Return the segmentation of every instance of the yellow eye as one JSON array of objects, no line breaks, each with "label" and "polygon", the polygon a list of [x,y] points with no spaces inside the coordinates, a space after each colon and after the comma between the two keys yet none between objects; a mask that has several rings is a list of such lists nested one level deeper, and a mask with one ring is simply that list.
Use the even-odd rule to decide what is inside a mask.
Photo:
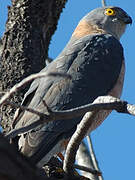
[{"label": "yellow eye", "polygon": [[114,16],[116,13],[114,9],[109,8],[105,10],[105,15],[112,16]]}]

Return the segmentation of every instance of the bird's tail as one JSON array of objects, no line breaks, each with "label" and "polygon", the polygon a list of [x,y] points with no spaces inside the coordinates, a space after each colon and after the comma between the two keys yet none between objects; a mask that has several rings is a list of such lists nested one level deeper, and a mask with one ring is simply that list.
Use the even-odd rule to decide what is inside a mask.
[{"label": "bird's tail", "polygon": [[61,143],[63,139],[61,134],[56,134],[56,132],[49,132],[45,133],[45,131],[41,136],[41,132],[37,137],[37,133],[34,135],[36,136],[34,139],[34,136],[28,135],[27,136],[25,140],[25,145],[23,149],[22,150],[23,154],[30,157],[31,162],[41,167],[49,161],[51,157],[57,153],[62,151],[63,150],[61,144],[63,143]]}]

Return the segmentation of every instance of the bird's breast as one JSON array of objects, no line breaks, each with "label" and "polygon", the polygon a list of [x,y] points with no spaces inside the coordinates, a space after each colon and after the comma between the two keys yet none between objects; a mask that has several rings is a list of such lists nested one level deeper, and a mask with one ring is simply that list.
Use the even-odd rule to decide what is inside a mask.
[{"label": "bird's breast", "polygon": [[[123,61],[120,74],[116,83],[112,90],[107,94],[115,97],[120,98],[122,92],[124,80],[125,70],[125,65],[124,61]],[[99,113],[96,113],[92,124],[90,128],[89,129],[89,133],[98,127],[111,112],[111,110],[101,110],[99,111],[97,112]],[[86,112],[85,117],[86,115],[89,116],[91,115],[89,113],[95,113],[93,112],[88,112],[88,114]]]},{"label": "bird's breast", "polygon": [[120,98],[122,92],[124,80],[125,70],[125,62],[123,61],[120,74],[117,81],[115,86],[114,87],[108,94],[109,95],[119,98]]}]

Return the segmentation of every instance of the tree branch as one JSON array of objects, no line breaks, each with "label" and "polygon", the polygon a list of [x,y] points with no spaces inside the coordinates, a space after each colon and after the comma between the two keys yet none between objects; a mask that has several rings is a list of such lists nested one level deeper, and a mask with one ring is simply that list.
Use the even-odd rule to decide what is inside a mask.
[{"label": "tree branch", "polygon": [[74,167],[74,168],[87,172],[97,176],[101,176],[102,173],[101,172],[87,167],[80,165],[75,164]]},{"label": "tree branch", "polygon": [[[94,169],[100,172],[100,171],[96,157],[94,151],[91,139],[90,135],[89,135],[85,138],[87,138],[88,146],[90,151],[90,155],[92,160],[92,162]],[[96,179],[100,180],[103,180],[102,174],[101,176]]]},{"label": "tree branch", "polygon": [[0,70],[2,77],[2,87],[5,89],[9,89],[15,84],[29,75],[38,72],[45,67],[45,60],[48,56],[48,49],[52,35],[53,35],[57,27],[57,24],[61,13],[66,4],[67,0],[59,0],[61,1],[53,0],[35,0],[37,1],[31,0],[12,0],[12,5],[8,7],[8,17],[6,25],[6,30],[3,39],[3,44],[2,63],[1,61],[2,67]]},{"label": "tree branch", "polygon": [[[11,6],[8,6],[8,18],[6,24],[6,29],[4,35],[2,39],[2,45],[3,43],[2,49],[0,46],[0,54],[2,54],[0,57],[0,91],[7,91],[17,83],[26,77],[34,73],[38,72],[45,67],[45,60],[48,56],[48,49],[52,35],[53,35],[57,27],[58,21],[61,13],[66,4],[67,0],[11,0]],[[4,131],[8,132],[11,126],[12,121],[9,120],[13,118],[14,110],[9,108],[4,107],[2,111],[9,115],[2,116],[2,120],[1,124],[3,125]],[[24,94],[27,91],[28,87],[25,87],[25,89],[21,89],[19,96],[14,96],[13,98],[14,102],[21,102]]]},{"label": "tree branch", "polygon": [[79,147],[78,151],[77,152],[76,157],[77,163],[78,163],[80,167],[81,164],[81,166],[89,168],[92,171],[87,171],[87,169],[84,169],[84,170],[80,168],[79,168],[81,171],[81,175],[90,179],[95,180],[99,180],[99,176],[98,175],[102,176],[101,175],[101,172],[100,171],[95,169],[93,163],[90,152],[88,151],[88,147],[85,143],[84,140],[83,140]]},{"label": "tree branch", "polygon": [[[91,112],[87,112],[80,123],[77,127],[77,129],[71,138],[68,144],[66,151],[63,168],[67,174],[73,175],[73,165],[75,161],[75,159],[76,153],[78,149],[80,144],[83,139],[87,134],[89,128],[92,124],[94,116],[95,117],[99,110],[97,109],[94,110],[96,111]],[[120,100],[111,96],[101,96],[103,97],[99,97],[93,102],[100,103],[101,107],[103,102],[104,103],[107,103],[107,105],[108,110],[111,102],[116,102],[115,106],[110,108],[117,110],[118,112],[129,113],[133,115],[135,115],[135,106],[127,104],[128,103],[123,102],[119,104]],[[105,104],[103,105],[105,108]],[[116,105],[120,104],[119,105],[119,106]],[[99,109],[101,110],[100,108]]]},{"label": "tree branch", "polygon": [[[135,115],[135,106],[133,105],[127,104],[127,102],[123,101],[120,100],[120,99],[110,96],[100,96],[94,101],[97,103],[94,103],[86,105],[68,110],[62,111],[51,111],[48,115],[38,112],[34,113],[41,117],[39,120],[32,123],[24,127],[20,128],[10,131],[7,135],[8,138],[12,138],[18,135],[19,134],[28,133],[26,132],[30,131],[40,125],[48,122],[57,120],[70,119],[82,116],[89,111],[109,110],[115,110],[119,112],[126,113],[130,114]],[[30,109],[26,107],[22,108],[21,106],[17,106],[23,110],[31,111]],[[6,99],[4,99],[4,103],[8,104],[6,101]],[[15,106],[11,103],[9,103],[11,105]],[[35,110],[32,110],[33,112],[33,114]],[[90,127],[91,123],[90,125],[87,127]]]},{"label": "tree branch", "polygon": [[59,73],[55,72],[57,73],[53,72],[55,73],[48,73],[50,74],[43,72],[43,73],[41,72],[39,73],[33,74],[24,79],[19,83],[12,87],[9,91],[10,92],[8,92],[1,98],[0,102],[0,106],[4,104],[5,104],[7,99],[11,98],[11,96],[22,88],[28,83],[35,79],[49,76],[59,76],[69,78],[71,78],[71,76],[67,74]]},{"label": "tree branch", "polygon": [[102,0],[102,5],[103,7],[107,6],[106,1],[107,0]]}]

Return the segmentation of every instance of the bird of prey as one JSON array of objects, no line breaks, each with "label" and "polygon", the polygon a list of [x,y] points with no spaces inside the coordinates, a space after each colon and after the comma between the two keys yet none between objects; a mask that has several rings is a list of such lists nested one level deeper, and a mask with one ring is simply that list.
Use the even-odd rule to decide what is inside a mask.
[{"label": "bird of prey", "polygon": [[[59,77],[47,77],[34,80],[31,85],[23,100],[22,105],[32,108],[43,113],[47,113],[47,109],[42,101],[45,101],[49,108],[56,111],[69,109],[92,103],[98,96],[111,95],[119,98],[121,95],[123,85],[125,69],[123,48],[119,40],[122,35],[125,31],[127,24],[133,23],[131,18],[122,8],[111,6],[104,6],[106,7],[96,8],[83,17],[76,28],[66,46],[59,56],[41,71],[48,73],[54,72],[59,73],[67,73],[73,77],[70,79]],[[18,144],[22,153],[30,158],[32,162],[41,167],[55,154],[64,150],[64,144],[71,138],[82,118],[82,117],[74,118],[67,120],[60,120],[54,121],[41,125],[29,132],[20,136]],[[19,109],[16,114],[13,124],[13,129],[20,128],[38,120],[40,117],[27,111],[24,112]],[[97,115],[93,120],[92,125],[89,130],[90,132],[94,129],[106,118],[109,113],[108,111],[99,111]]]}]

